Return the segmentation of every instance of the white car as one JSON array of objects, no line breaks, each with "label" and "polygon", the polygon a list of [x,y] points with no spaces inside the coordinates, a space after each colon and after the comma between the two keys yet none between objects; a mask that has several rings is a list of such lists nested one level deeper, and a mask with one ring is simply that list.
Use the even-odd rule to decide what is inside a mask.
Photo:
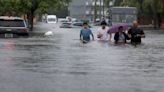
[{"label": "white car", "polygon": [[61,28],[72,28],[73,27],[71,22],[65,22],[61,24],[60,27]]}]

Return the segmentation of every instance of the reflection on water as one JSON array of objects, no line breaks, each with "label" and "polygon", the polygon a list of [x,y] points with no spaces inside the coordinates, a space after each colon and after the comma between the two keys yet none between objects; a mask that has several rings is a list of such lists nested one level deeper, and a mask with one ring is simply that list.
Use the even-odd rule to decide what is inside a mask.
[{"label": "reflection on water", "polygon": [[[65,30],[55,31],[55,35],[51,37],[43,37],[44,32],[37,32],[28,38],[9,39],[5,39],[1,40],[0,45],[1,54],[0,57],[0,69],[9,69],[6,71],[15,71],[16,74],[11,73],[11,75],[17,76],[26,80],[30,80],[24,75],[28,75],[31,80],[29,84],[38,81],[37,83],[42,83],[42,81],[39,81],[45,79],[48,84],[41,87],[45,91],[41,91],[42,92],[54,92],[54,90],[58,90],[55,92],[64,92],[65,89],[61,89],[64,87],[70,92],[80,92],[76,90],[86,90],[81,92],[100,92],[100,90],[104,90],[102,92],[115,92],[160,92],[164,89],[156,86],[163,85],[164,67],[163,63],[164,57],[164,40],[160,40],[164,38],[164,32],[162,31],[157,32],[153,31],[146,31],[147,36],[146,39],[143,39],[143,44],[136,47],[132,46],[128,44],[120,46],[115,46],[114,44],[95,41],[91,42],[87,44],[83,44],[78,40],[73,40],[78,38],[80,32],[75,29],[69,30]],[[33,87],[30,92],[40,92],[35,90]],[[4,72],[2,74],[10,75]],[[18,80],[15,76],[13,79]],[[10,81],[12,77],[8,77]],[[39,88],[41,88],[38,84],[37,86]],[[22,85],[25,85],[22,81]],[[28,92],[26,89],[24,92]],[[7,90],[3,92],[8,92]],[[43,78],[40,76],[44,76]],[[37,78],[34,77],[37,76]]]}]

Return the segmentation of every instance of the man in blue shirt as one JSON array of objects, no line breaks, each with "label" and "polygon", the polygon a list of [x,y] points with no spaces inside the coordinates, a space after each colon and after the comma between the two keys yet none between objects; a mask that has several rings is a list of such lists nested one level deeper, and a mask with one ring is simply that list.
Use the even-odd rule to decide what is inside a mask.
[{"label": "man in blue shirt", "polygon": [[83,28],[80,32],[80,40],[84,43],[86,43],[90,41],[90,35],[91,35],[93,40],[94,40],[94,36],[91,30],[91,29],[88,28],[88,25],[85,21],[83,24]]}]

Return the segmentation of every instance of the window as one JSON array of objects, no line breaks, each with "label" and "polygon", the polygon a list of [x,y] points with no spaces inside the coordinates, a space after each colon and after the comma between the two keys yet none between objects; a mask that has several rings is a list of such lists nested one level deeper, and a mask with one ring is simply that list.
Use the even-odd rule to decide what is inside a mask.
[{"label": "window", "polygon": [[22,20],[6,20],[0,19],[0,27],[25,27],[24,21]]},{"label": "window", "polygon": [[56,21],[56,19],[54,18],[48,18],[48,21],[51,22]]},{"label": "window", "polygon": [[86,14],[89,14],[91,12],[87,11],[86,10]]},{"label": "window", "polygon": [[135,15],[125,14],[113,14],[112,17],[112,22],[126,23],[131,23],[132,21],[136,20],[136,16]]},{"label": "window", "polygon": [[86,6],[90,5],[88,4],[90,3],[86,2]]}]

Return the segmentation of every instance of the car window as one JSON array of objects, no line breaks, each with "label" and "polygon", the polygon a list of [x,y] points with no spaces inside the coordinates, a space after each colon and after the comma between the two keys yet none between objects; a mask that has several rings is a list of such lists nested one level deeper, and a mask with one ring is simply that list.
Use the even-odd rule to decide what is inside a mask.
[{"label": "car window", "polygon": [[56,21],[56,19],[54,18],[48,18],[48,21]]},{"label": "car window", "polygon": [[72,25],[77,26],[83,26],[83,23],[75,23]]},{"label": "car window", "polygon": [[24,21],[22,20],[5,20],[1,19],[0,22],[0,27],[25,27]]},{"label": "car window", "polygon": [[71,23],[63,23],[63,25],[71,25]]}]

